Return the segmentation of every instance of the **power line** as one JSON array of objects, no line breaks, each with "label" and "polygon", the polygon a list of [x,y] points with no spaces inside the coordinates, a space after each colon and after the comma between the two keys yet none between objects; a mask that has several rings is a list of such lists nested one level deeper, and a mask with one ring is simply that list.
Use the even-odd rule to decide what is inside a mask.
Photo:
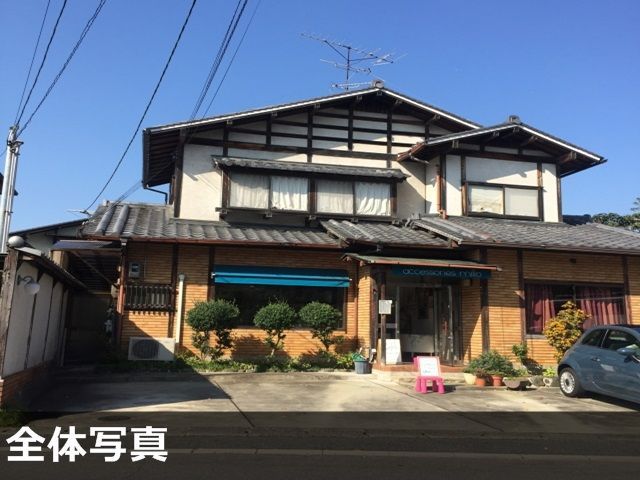
[{"label": "power line", "polygon": [[18,136],[24,131],[31,122],[33,118],[47,98],[64,72],[88,33],[97,17],[100,13],[107,0],[99,0],[98,6],[91,17],[90,17],[82,31],[78,40],[71,51],[63,65],[53,80],[40,101],[35,108],[25,123],[20,129],[18,133]]},{"label": "power line", "polygon": [[[228,26],[226,34],[224,36],[217,54],[212,64],[208,75],[202,88],[191,115],[191,119],[195,119],[201,107],[208,92],[212,82],[221,64],[225,54],[248,2],[248,0],[239,0],[238,4]],[[238,13],[239,6],[240,9]]]},{"label": "power line", "polygon": [[221,80],[208,105],[202,117],[206,117],[212,105],[220,90],[222,85],[226,78],[237,54],[245,38],[253,20],[256,14],[262,0],[258,0],[255,8],[246,26],[242,36],[233,54]]},{"label": "power line", "polygon": [[86,212],[92,207],[109,185],[122,163],[132,144],[138,133],[140,127],[145,118],[152,103],[157,93],[170,64],[179,44],[195,6],[198,0],[192,0],[191,6],[183,23],[177,38],[157,83],[150,98],[126,147],[110,176],[94,199],[92,201],[85,209]]},{"label": "power line", "polygon": [[17,119],[16,124],[17,126],[19,124],[36,85],[42,70],[47,58],[50,47],[57,31],[58,26],[63,13],[66,7],[67,1],[68,0],[64,0],[63,4],[61,8],[55,23],[42,59],[33,83],[25,101],[23,105],[20,113]]},{"label": "power line", "polygon": [[[211,106],[219,91],[241,46],[252,22],[256,14],[262,0],[258,0],[255,8],[246,26],[242,36],[227,67],[223,76],[209,104],[205,113],[205,116]],[[110,204],[109,208],[112,209],[117,207],[122,202],[140,188],[142,187],[142,180],[140,180],[135,183],[115,200]],[[164,172],[158,172],[147,180],[151,181],[159,176]],[[89,213],[85,210],[87,214]]]},{"label": "power line", "polygon": [[17,123],[18,118],[28,83],[31,74],[37,51],[43,31],[48,12],[50,6],[51,0],[48,0],[43,17],[35,46],[33,52],[30,64],[25,82],[23,87],[19,104],[16,113],[14,124],[18,124]]}]

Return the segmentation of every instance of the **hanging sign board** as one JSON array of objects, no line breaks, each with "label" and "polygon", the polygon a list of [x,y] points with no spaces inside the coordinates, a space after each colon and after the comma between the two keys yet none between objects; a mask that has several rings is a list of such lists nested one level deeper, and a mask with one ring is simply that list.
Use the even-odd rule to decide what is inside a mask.
[{"label": "hanging sign board", "polygon": [[378,309],[378,313],[381,315],[390,315],[392,312],[392,300],[379,300]]},{"label": "hanging sign board", "polygon": [[418,367],[420,376],[440,377],[441,375],[439,360],[439,358],[435,356],[419,356],[418,359]]},{"label": "hanging sign board", "polygon": [[480,270],[459,268],[442,268],[411,266],[406,266],[396,265],[392,267],[392,272],[394,275],[405,276],[418,276],[438,278],[469,279],[487,279],[491,277],[491,271],[487,270]]},{"label": "hanging sign board", "polygon": [[401,363],[401,354],[400,339],[385,339],[385,364],[397,364]]}]

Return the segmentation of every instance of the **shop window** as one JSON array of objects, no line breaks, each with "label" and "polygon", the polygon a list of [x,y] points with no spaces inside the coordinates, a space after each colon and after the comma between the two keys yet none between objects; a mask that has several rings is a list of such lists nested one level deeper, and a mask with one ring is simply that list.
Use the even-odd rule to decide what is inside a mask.
[{"label": "shop window", "polygon": [[270,302],[281,300],[287,301],[296,311],[308,303],[314,301],[318,301],[330,304],[344,313],[345,297],[346,288],[275,285],[215,284],[215,297],[234,301],[240,310],[240,326],[254,326],[253,319],[258,310]]},{"label": "shop window", "polygon": [[530,218],[539,218],[538,193],[538,188],[525,188],[519,187],[469,184],[467,189],[468,193],[468,211],[473,214],[484,214],[504,216],[510,216]]},{"label": "shop window", "polygon": [[301,177],[274,176],[233,172],[230,176],[230,191],[229,206],[237,208],[268,209],[287,211],[308,211],[308,205],[309,179]]},{"label": "shop window", "polygon": [[585,330],[593,326],[621,323],[625,323],[626,318],[624,306],[624,288],[617,286],[582,285],[561,284],[552,285],[537,283],[530,283],[525,286],[526,323],[526,334],[542,334],[547,322],[557,314],[565,302],[572,301],[589,316],[583,325]]},{"label": "shop window", "polygon": [[237,173],[233,172],[230,178],[230,194],[229,205],[232,207],[246,208],[267,209],[269,206],[269,178],[266,176],[253,174]]}]

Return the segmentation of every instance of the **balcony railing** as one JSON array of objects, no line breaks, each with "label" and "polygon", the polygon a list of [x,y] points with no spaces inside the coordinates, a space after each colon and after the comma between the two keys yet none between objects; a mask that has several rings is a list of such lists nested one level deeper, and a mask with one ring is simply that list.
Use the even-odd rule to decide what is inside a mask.
[{"label": "balcony railing", "polygon": [[173,310],[173,289],[171,285],[165,284],[135,284],[131,283],[126,285],[125,290],[125,309],[129,310],[150,311],[169,311]]}]

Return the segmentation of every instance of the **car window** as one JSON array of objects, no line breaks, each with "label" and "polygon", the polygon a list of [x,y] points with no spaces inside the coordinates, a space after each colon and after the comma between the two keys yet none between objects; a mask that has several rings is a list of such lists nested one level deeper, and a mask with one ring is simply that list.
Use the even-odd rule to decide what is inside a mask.
[{"label": "car window", "polygon": [[636,348],[640,347],[640,342],[630,333],[618,330],[610,330],[603,344],[603,349],[616,350],[626,347],[631,347],[635,346]]},{"label": "car window", "polygon": [[600,346],[601,341],[604,334],[607,331],[603,329],[598,329],[591,332],[586,335],[581,343],[583,345],[593,346],[596,347]]}]

